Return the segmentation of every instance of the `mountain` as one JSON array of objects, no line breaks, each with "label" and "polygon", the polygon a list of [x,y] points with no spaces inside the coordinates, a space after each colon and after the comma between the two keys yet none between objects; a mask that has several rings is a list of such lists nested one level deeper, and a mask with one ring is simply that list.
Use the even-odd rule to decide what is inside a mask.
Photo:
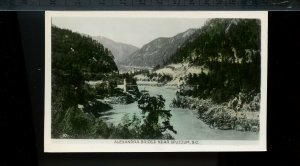
[{"label": "mountain", "polygon": [[[167,64],[178,64],[182,65],[186,63],[190,66],[198,68],[202,67],[206,72],[199,71],[198,73],[192,73],[182,76],[188,84],[195,86],[197,84],[197,88],[191,95],[204,98],[212,98],[213,101],[222,103],[229,100],[241,92],[245,93],[250,96],[254,94],[260,93],[261,64],[260,59],[261,59],[260,46],[261,43],[260,20],[256,19],[211,19],[202,27],[192,41],[186,43],[173,54]],[[168,71],[166,67],[159,70],[164,72]],[[176,70],[172,73],[179,73]]]},{"label": "mountain", "polygon": [[[97,77],[102,80],[109,76],[118,72],[118,69],[114,61],[114,58],[111,52],[101,44],[91,38],[83,36],[81,34],[73,32],[69,30],[52,26],[51,41],[51,90],[53,106],[53,115],[60,118],[52,120],[64,119],[64,115],[66,115],[68,111],[72,110],[73,113],[78,112],[78,104],[85,105],[90,105],[89,102],[95,100],[95,94],[89,86],[87,86],[86,81],[95,79]],[[79,117],[76,115],[69,115],[75,117]],[[64,121],[60,121],[59,123],[64,123]],[[76,124],[80,123],[75,120]],[[57,125],[56,128],[60,128]]]},{"label": "mountain", "polygon": [[54,70],[64,71],[65,73],[70,72],[69,75],[73,71],[77,71],[83,73],[107,73],[114,72],[118,71],[111,51],[106,48],[101,44],[89,37],[71,31],[66,29],[61,29],[57,27],[53,26],[52,29],[52,64]]},{"label": "mountain", "polygon": [[117,42],[105,37],[101,36],[94,36],[96,37],[91,37],[95,40],[102,44],[102,45],[110,50],[114,56],[115,60],[116,63],[119,64],[121,62],[134,52],[138,50],[139,48],[135,46],[123,43]]},{"label": "mountain", "polygon": [[179,49],[174,54],[170,59],[169,63],[174,63],[189,62],[195,65],[200,65],[206,64],[212,62],[221,62],[232,63],[237,62],[242,63],[249,63],[256,60],[254,58],[259,58],[260,46],[260,24],[259,20],[251,19],[213,19],[207,22],[198,32],[195,36],[192,41],[186,43]]},{"label": "mountain", "polygon": [[168,37],[161,37],[153,40],[147,44],[146,43],[143,47],[132,54],[120,64],[130,66],[154,67],[158,65],[163,66],[168,60],[176,51],[176,50],[182,46],[182,44],[193,36],[197,30],[198,29],[188,29],[187,31],[180,33],[175,36],[167,38]]}]

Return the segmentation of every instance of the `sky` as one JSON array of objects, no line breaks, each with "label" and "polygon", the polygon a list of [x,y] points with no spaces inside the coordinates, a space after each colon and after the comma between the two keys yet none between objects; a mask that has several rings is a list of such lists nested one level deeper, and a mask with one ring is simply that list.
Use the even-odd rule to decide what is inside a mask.
[{"label": "sky", "polygon": [[52,24],[57,26],[61,28],[72,30],[73,32],[77,32],[87,34],[91,36],[102,36],[106,37],[115,41],[133,45],[141,48],[145,44],[159,37],[170,37],[174,36],[179,33],[183,32],[191,28],[199,28],[204,25],[206,19],[196,18],[102,18],[85,18],[56,17],[52,17]]}]

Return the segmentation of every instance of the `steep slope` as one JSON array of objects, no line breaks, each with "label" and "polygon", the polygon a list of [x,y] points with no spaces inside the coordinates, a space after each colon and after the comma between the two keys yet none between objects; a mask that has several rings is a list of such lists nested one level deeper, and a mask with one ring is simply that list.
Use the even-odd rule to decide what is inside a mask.
[{"label": "steep slope", "polygon": [[105,47],[109,49],[112,53],[114,55],[115,61],[117,64],[117,65],[125,59],[127,59],[129,55],[130,55],[139,49],[138,47],[131,45],[114,41],[108,38],[101,36],[94,36],[96,37],[92,37],[92,38],[100,43]]},{"label": "steep slope", "polygon": [[168,62],[168,64],[175,63],[175,64],[188,63],[193,66],[202,66],[209,72],[207,73],[192,74],[186,75],[186,83],[192,85],[197,85],[198,89],[194,90],[192,95],[210,98],[217,102],[222,102],[227,101],[234,96],[241,92],[252,93],[260,93],[260,56],[260,21],[253,19],[212,19],[205,24],[200,30],[197,36],[192,42],[187,42],[179,49],[172,56]]},{"label": "steep slope", "polygon": [[52,66],[53,70],[61,70],[65,72],[73,71],[78,70],[82,73],[107,73],[117,71],[116,65],[114,61],[114,58],[110,50],[109,50],[99,43],[95,41],[91,38],[84,36],[78,33],[75,33],[69,30],[63,29],[53,26],[52,29]]},{"label": "steep slope", "polygon": [[153,40],[147,44],[145,45],[140,49],[132,54],[120,64],[130,66],[139,66],[150,67],[154,67],[158,65],[162,66],[163,65],[167,62],[171,55],[175,53],[177,49],[181,47],[183,43],[189,39],[191,39],[191,36],[198,30],[194,29],[190,29],[182,33],[180,33],[173,37],[168,38],[164,37],[158,38]]},{"label": "steep slope", "polygon": [[86,91],[85,80],[90,79],[91,75],[95,74],[102,75],[103,79],[107,73],[114,73],[118,71],[117,67],[113,59],[112,53],[101,45],[92,39],[73,32],[69,30],[52,27],[52,93],[53,99],[59,96],[63,98],[64,102],[63,104],[65,108],[73,106],[77,104],[82,104],[86,102],[89,98],[90,94]]},{"label": "steep slope", "polygon": [[[173,76],[173,81],[179,76],[183,79],[179,79],[180,89],[171,104],[172,107],[196,109],[198,116],[201,120],[212,128],[227,130],[233,129],[241,131],[246,131],[259,132],[260,128],[260,98],[261,94],[260,83],[261,72],[260,33],[260,20],[256,19],[211,19],[200,29],[198,34],[193,41],[185,43],[170,59],[167,66],[154,72]],[[187,72],[194,68],[194,72]]]},{"label": "steep slope", "polygon": [[176,63],[186,61],[188,61],[196,65],[200,65],[209,63],[215,61],[232,63],[240,61],[248,62],[252,62],[255,58],[259,57],[258,55],[260,47],[260,36],[259,38],[260,30],[260,24],[259,20],[251,19],[212,19],[205,24],[199,31],[193,41],[185,43],[170,59],[169,63]]}]

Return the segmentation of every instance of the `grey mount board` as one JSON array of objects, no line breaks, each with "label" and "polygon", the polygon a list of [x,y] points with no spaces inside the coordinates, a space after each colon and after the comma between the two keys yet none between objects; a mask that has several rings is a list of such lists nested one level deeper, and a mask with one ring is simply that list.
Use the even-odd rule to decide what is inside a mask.
[{"label": "grey mount board", "polygon": [[37,10],[35,11],[44,10],[300,10],[300,0],[0,0],[0,10]]}]

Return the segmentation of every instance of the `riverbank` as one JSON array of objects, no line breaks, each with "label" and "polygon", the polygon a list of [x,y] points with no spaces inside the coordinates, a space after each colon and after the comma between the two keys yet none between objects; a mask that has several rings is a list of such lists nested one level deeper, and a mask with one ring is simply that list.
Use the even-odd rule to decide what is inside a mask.
[{"label": "riverbank", "polygon": [[[199,119],[198,110],[194,109],[184,108],[171,108],[170,106],[176,94],[177,87],[159,86],[146,86],[140,85],[138,89],[149,91],[150,96],[162,95],[165,99],[165,109],[171,110],[172,117],[170,119],[170,124],[172,124],[174,128],[177,132],[177,134],[170,132],[170,134],[177,140],[240,140],[257,140],[259,137],[259,133],[255,132],[245,132],[234,130],[221,130],[214,128],[210,128],[203,120]],[[113,109],[107,112],[107,114],[103,116],[104,120],[107,124],[112,124],[116,126],[122,122],[125,116],[130,118],[134,116],[141,119],[143,118],[142,110],[137,107],[138,103],[135,102],[130,104],[112,104]],[[147,82],[136,82],[142,84]]]},{"label": "riverbank", "polygon": [[259,114],[260,94],[251,95],[242,93],[239,93],[237,96],[227,102],[219,104],[214,103],[209,99],[200,99],[187,96],[183,96],[177,95],[173,100],[170,107],[177,108],[182,108],[187,109],[196,110],[199,119],[200,119],[212,128],[224,130],[251,131],[249,132],[259,132]]}]

